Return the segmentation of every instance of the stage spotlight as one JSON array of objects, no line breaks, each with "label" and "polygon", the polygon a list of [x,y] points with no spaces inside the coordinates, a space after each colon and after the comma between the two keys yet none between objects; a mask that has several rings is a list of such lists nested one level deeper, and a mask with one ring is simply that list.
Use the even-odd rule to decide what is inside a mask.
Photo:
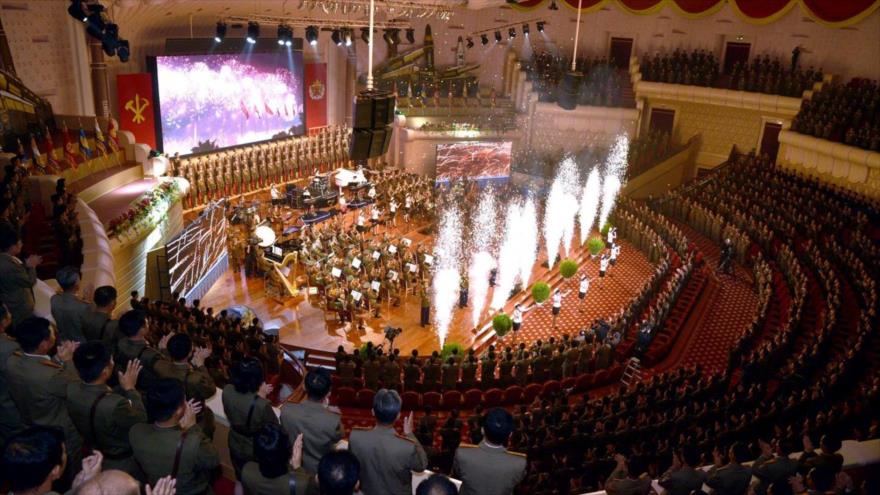
[{"label": "stage spotlight", "polygon": [[485,34],[481,34],[481,42],[484,46],[488,44],[489,42],[489,40],[487,34],[483,33]]},{"label": "stage spotlight", "polygon": [[501,42],[502,40],[502,36],[500,30],[496,30],[494,34],[494,36],[496,43]]},{"label": "stage spotlight", "polygon": [[467,48],[469,49],[473,48],[474,44],[472,37],[467,37]]},{"label": "stage spotlight", "polygon": [[293,29],[289,26],[282,24],[277,27],[277,39],[278,45],[288,47],[292,46],[293,36]]},{"label": "stage spotlight", "polygon": [[94,38],[98,39],[102,39],[104,30],[106,25],[103,16],[104,7],[99,4],[88,4],[89,14],[87,17],[87,33]]},{"label": "stage spotlight", "polygon": [[558,10],[558,7],[555,0],[551,0],[551,3],[549,7],[549,10]]},{"label": "stage spotlight", "polygon": [[361,28],[361,38],[365,43],[369,43],[369,37],[370,31],[369,33],[369,28],[363,27],[365,28]]},{"label": "stage spotlight", "polygon": [[293,28],[289,26],[287,26],[287,30],[286,34],[285,45],[287,47],[291,47],[293,44]]},{"label": "stage spotlight", "polygon": [[227,26],[224,22],[218,21],[216,25],[215,35],[214,40],[217,43],[221,43],[225,38],[227,31]]},{"label": "stage spotlight", "polygon": [[400,30],[398,29],[392,29],[390,35],[392,42],[392,44],[399,44],[400,42]]},{"label": "stage spotlight", "polygon": [[118,25],[111,23],[105,26],[104,33],[102,37],[102,48],[107,56],[112,57],[116,55],[116,50],[119,44],[119,40],[118,33],[119,35]]},{"label": "stage spotlight", "polygon": [[258,23],[253,21],[248,22],[247,31],[246,41],[251,44],[255,44],[260,34],[260,27]]},{"label": "stage spotlight", "polygon": [[277,43],[279,46],[283,46],[285,42],[285,27],[283,24],[279,24],[277,28]]},{"label": "stage spotlight", "polygon": [[306,39],[311,46],[315,46],[317,44],[319,32],[317,27],[313,26],[307,26],[305,31],[305,35]]},{"label": "stage spotlight", "polygon": [[120,40],[116,51],[121,63],[125,63],[129,61],[130,55],[130,45],[128,40]]},{"label": "stage spotlight", "polygon": [[344,29],[343,34],[344,42],[345,46],[351,46],[352,44],[352,31],[349,29]]},{"label": "stage spotlight", "polygon": [[341,34],[339,29],[332,29],[331,39],[337,46],[341,46],[342,45],[342,41]]},{"label": "stage spotlight", "polygon": [[538,32],[543,33],[545,24],[543,21],[540,21],[536,23],[536,25]]},{"label": "stage spotlight", "polygon": [[88,16],[81,0],[71,0],[71,4],[68,8],[68,13],[74,18],[85,23],[88,21]]},{"label": "stage spotlight", "polygon": [[405,34],[405,35],[407,42],[411,44],[415,43],[415,37],[414,28],[407,28]]},{"label": "stage spotlight", "polygon": [[530,28],[528,23],[522,25],[522,29],[524,36],[529,36]]},{"label": "stage spotlight", "polygon": [[512,39],[516,37],[516,33],[515,28],[511,27],[508,31],[509,39]]}]

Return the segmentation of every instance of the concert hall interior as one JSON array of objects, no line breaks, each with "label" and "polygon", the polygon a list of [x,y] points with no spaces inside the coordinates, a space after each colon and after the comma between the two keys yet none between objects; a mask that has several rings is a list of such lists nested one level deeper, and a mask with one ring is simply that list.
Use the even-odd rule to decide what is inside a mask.
[{"label": "concert hall interior", "polygon": [[622,495],[874,495],[880,493],[880,302],[880,0],[0,0],[0,493],[287,495]]}]

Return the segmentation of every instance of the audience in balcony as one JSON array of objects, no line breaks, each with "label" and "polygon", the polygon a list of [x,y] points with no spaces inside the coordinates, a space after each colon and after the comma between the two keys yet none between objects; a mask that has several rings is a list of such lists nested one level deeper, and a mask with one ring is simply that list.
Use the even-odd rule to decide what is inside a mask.
[{"label": "audience in balcony", "polygon": [[628,159],[627,178],[633,178],[645,172],[661,162],[679,149],[672,144],[669,133],[659,130],[648,130],[647,132],[643,132],[640,136],[630,141],[628,152]]},{"label": "audience in balcony", "polygon": [[644,57],[641,63],[641,73],[644,81],[720,88],[800,98],[803,92],[812,89],[814,83],[822,81],[822,69],[816,70],[812,67],[804,71],[799,68],[786,67],[782,58],[776,57],[772,58],[767,54],[753,58],[750,63],[742,64],[738,62],[733,65],[730,74],[721,74],[719,70],[719,62],[714,54],[702,49],[694,50],[689,53],[678,48],[675,52]]},{"label": "audience in balcony", "polygon": [[800,110],[792,122],[791,130],[800,133],[880,153],[880,84],[877,80],[853,79],[849,83],[825,86],[803,102]]}]

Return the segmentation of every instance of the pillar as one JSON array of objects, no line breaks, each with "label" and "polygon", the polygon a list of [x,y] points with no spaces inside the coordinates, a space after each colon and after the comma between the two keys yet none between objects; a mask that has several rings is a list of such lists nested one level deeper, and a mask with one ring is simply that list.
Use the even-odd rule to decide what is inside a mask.
[{"label": "pillar", "polygon": [[2,19],[0,19],[0,69],[5,71],[14,75],[16,74],[12,57],[7,38],[2,23]]},{"label": "pillar", "polygon": [[101,41],[90,37],[88,44],[89,48],[91,78],[93,91],[95,112],[96,116],[103,117],[110,117],[110,105],[109,96],[110,94],[106,63]]}]

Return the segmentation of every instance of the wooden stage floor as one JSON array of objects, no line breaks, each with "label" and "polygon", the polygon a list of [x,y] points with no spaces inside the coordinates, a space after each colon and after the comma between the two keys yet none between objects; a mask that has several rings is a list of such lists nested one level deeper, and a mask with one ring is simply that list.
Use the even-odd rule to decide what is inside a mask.
[{"label": "wooden stage floor", "polygon": [[[407,296],[398,308],[383,303],[379,318],[367,318],[365,330],[360,330],[350,324],[343,326],[333,319],[325,321],[324,311],[306,301],[282,303],[265,295],[263,278],[246,278],[243,271],[233,272],[230,268],[201,300],[201,307],[213,307],[216,312],[233,305],[243,305],[252,309],[266,328],[278,328],[281,343],[319,351],[334,352],[339,344],[349,351],[369,341],[377,345],[384,341],[384,328],[388,325],[404,328],[393,344],[407,355],[415,348],[422,356],[439,349],[439,341],[433,327],[419,327],[420,305],[417,297]],[[589,325],[595,318],[609,316],[618,312],[633,299],[655,268],[644,255],[624,240],[620,259],[602,282],[598,278],[598,261],[588,260],[580,266],[592,280],[589,293],[583,305],[577,298],[577,276],[563,283],[563,291],[571,291],[564,301],[557,328],[553,329],[549,302],[526,313],[523,326],[518,335],[506,337],[503,342],[506,346],[521,341],[531,342],[539,338],[545,339],[552,335],[573,334]],[[472,313],[470,307],[455,310],[447,340],[470,348],[475,342],[475,335],[472,331]],[[544,259],[539,259],[533,271],[532,282],[546,279],[552,274],[539,265]],[[406,235],[416,242],[432,242],[429,238],[414,231]],[[485,309],[482,320],[486,322],[489,314]]]}]

